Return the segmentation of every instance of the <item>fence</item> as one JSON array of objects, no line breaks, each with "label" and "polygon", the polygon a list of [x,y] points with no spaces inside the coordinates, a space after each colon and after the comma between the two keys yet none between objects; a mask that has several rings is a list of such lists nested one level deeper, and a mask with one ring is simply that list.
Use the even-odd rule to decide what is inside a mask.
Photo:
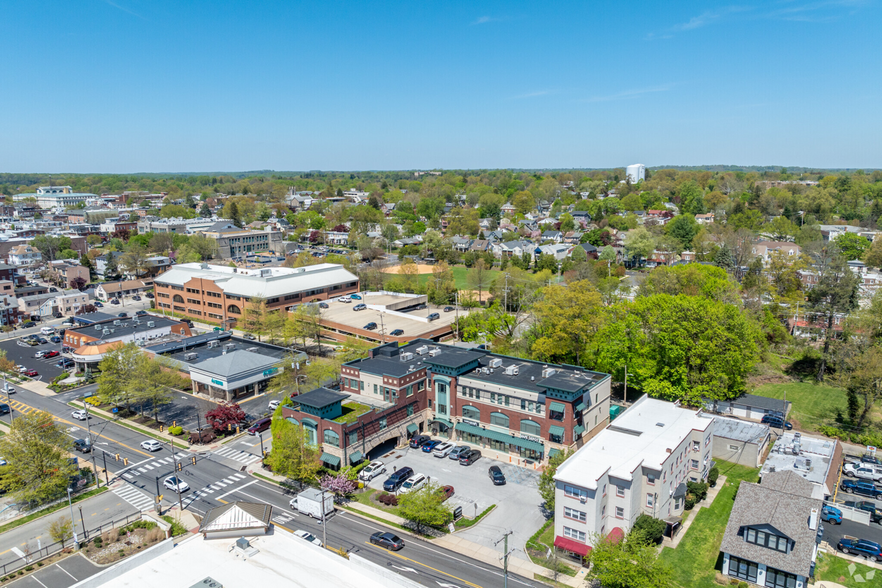
[{"label": "fence", "polygon": [[[60,541],[41,547],[36,551],[26,551],[19,559],[25,559],[24,563],[15,562],[8,564],[0,564],[0,577],[9,576],[29,566],[35,566],[37,562],[47,559],[63,551],[65,545],[69,547],[73,545],[73,539],[64,542],[64,546]],[[80,544],[87,542],[90,537],[100,536],[102,532],[134,522],[142,518],[142,513],[138,511],[127,516],[123,519],[115,520],[85,531],[82,535],[77,535]]]}]

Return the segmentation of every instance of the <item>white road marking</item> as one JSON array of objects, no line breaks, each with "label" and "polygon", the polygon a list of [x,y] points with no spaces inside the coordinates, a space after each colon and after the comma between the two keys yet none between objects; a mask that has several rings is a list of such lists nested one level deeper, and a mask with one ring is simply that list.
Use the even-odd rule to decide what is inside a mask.
[{"label": "white road marking", "polygon": [[254,481],[247,483],[240,487],[236,489],[230,491],[214,499],[219,500],[229,495],[239,491],[244,488],[258,482],[258,480],[254,480]]}]

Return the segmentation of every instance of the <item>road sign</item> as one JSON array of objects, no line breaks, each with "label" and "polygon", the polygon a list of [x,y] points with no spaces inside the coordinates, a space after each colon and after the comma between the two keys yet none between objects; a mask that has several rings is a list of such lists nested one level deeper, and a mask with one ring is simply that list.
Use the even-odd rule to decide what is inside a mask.
[{"label": "road sign", "polygon": [[119,409],[116,407],[115,406],[112,410],[112,413],[116,414],[117,412],[118,414]]}]

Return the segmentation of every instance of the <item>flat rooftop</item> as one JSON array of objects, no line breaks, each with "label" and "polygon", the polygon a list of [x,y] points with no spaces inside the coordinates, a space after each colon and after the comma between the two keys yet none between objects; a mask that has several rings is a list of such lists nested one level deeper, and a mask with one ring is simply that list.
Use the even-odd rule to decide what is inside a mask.
[{"label": "flat rooftop", "polygon": [[[182,321],[172,319],[160,316],[148,315],[121,317],[111,317],[93,322],[87,325],[70,328],[65,332],[86,335],[100,339],[114,340],[126,335],[144,332],[165,327],[169,327],[182,324]],[[105,329],[113,332],[104,334]],[[96,316],[90,315],[93,320]]]},{"label": "flat rooftop", "polygon": [[[181,369],[186,369],[190,366],[199,367],[199,364],[208,360],[218,358],[236,351],[248,351],[266,358],[269,363],[277,363],[292,353],[286,348],[231,336],[230,332],[214,332],[146,347],[145,349],[158,355],[162,355],[170,359]],[[213,341],[217,341],[216,345],[208,346]]]},{"label": "flat rooftop", "polygon": [[714,436],[736,441],[754,443],[758,443],[768,436],[770,429],[768,425],[725,417],[715,416],[714,432]]},{"label": "flat rooftop", "polygon": [[172,586],[180,587],[199,586],[209,577],[219,585],[228,587],[261,586],[269,588],[299,588],[307,586],[313,588],[416,588],[423,585],[411,581],[384,566],[377,566],[354,553],[347,559],[276,527],[267,535],[247,536],[252,549],[244,551],[234,547],[237,538],[203,539],[202,535],[195,535],[180,542],[174,547],[150,559],[152,548],[104,570],[89,580],[90,585],[108,588]]},{"label": "flat rooftop", "polygon": [[713,418],[696,411],[685,410],[673,403],[654,399],[644,396],[617,417],[615,421],[588,442],[558,468],[554,479],[597,490],[596,482],[606,471],[611,476],[623,480],[632,480],[633,473],[642,465],[658,471],[669,455],[668,451],[673,449],[694,430],[705,431],[713,422]]},{"label": "flat rooftop", "polygon": [[[420,338],[442,328],[450,328],[457,316],[466,316],[469,312],[461,308],[456,312],[444,312],[443,308],[432,305],[423,310],[395,311],[406,316],[369,308],[361,311],[352,311],[352,308],[361,301],[354,300],[350,303],[338,302],[336,298],[326,301],[330,308],[321,310],[321,319],[327,328],[331,322],[344,328],[361,329],[370,322],[376,322],[379,328],[373,332],[378,340],[382,339],[382,328],[387,335],[398,328],[404,332],[397,337]],[[371,296],[367,302],[371,304],[389,304],[400,301],[396,296]],[[426,319],[430,313],[439,313],[439,319],[429,322],[408,318],[419,317]]]},{"label": "flat rooftop", "polygon": [[816,484],[825,484],[830,465],[834,455],[836,444],[834,439],[821,439],[809,437],[792,432],[786,432],[776,441],[763,466],[761,475],[774,471],[794,471],[807,480]]}]

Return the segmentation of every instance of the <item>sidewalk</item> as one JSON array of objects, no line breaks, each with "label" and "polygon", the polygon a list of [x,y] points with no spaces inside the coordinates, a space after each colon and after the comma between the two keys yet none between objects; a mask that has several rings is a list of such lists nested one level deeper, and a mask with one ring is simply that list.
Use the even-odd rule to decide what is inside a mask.
[{"label": "sidewalk", "polygon": [[706,499],[700,504],[696,504],[692,511],[688,519],[682,526],[673,539],[665,537],[659,547],[659,553],[665,547],[676,548],[684,536],[695,519],[700,509],[711,505],[719,492],[723,488],[727,477],[720,475],[715,486],[709,489]]},{"label": "sidewalk", "polygon": [[48,385],[41,381],[28,380],[16,385],[27,390],[38,394],[42,396],[52,397],[56,396],[56,393],[48,387]]}]

